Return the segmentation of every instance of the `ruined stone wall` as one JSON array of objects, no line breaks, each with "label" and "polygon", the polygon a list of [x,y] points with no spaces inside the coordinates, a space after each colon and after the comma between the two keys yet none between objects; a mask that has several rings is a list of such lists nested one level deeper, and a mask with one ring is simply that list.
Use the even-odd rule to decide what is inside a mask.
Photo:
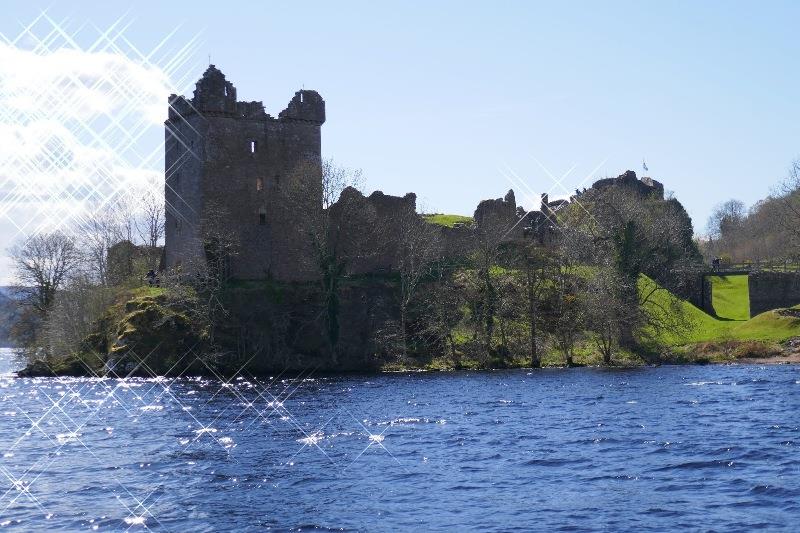
[{"label": "ruined stone wall", "polygon": [[172,95],[169,119],[165,125],[167,138],[166,169],[167,228],[165,238],[167,250],[166,265],[170,268],[202,259],[203,222],[214,219],[215,232],[224,234],[236,243],[237,253],[230,259],[231,276],[241,279],[257,279],[269,277],[285,281],[314,279],[317,271],[310,235],[321,208],[321,126],[325,119],[324,100],[314,91],[298,91],[278,119],[266,114],[262,102],[237,102],[235,88],[212,64],[198,83],[192,100]]},{"label": "ruined stone wall", "polygon": [[386,195],[379,190],[366,197],[355,189],[347,188],[331,209],[331,217],[334,228],[331,247],[336,249],[338,257],[345,263],[347,274],[386,273],[396,272],[399,268],[400,246],[412,236],[418,246],[430,246],[429,259],[456,261],[471,257],[480,246],[493,245],[523,237],[524,228],[517,214],[513,191],[509,191],[505,198],[481,201],[475,212],[475,223],[469,226],[447,227],[429,223],[416,213],[416,195],[409,193],[402,197]]},{"label": "ruined stone wall", "polygon": [[484,200],[479,203],[473,215],[473,222],[471,226],[448,227],[440,226],[439,231],[440,236],[439,241],[440,255],[442,259],[453,261],[471,257],[481,246],[495,246],[500,243],[514,240],[523,237],[525,228],[525,220],[521,220],[517,213],[517,208],[514,193],[511,189],[503,198]]},{"label": "ruined stone wall", "polygon": [[477,245],[476,231],[474,226],[449,227],[443,226],[437,226],[440,233],[439,243],[440,249],[440,255],[444,260],[455,261],[469,257],[475,252]]},{"label": "ruined stone wall", "polygon": [[405,224],[423,223],[416,213],[416,197],[412,192],[402,197],[387,195],[380,191],[375,191],[368,198],[353,188],[347,188],[336,203],[331,208],[331,219],[335,229],[332,235],[331,247],[336,249],[338,255],[344,262],[348,274],[383,273],[395,272],[398,266],[399,248]]},{"label": "ruined stone wall", "polygon": [[515,198],[513,190],[509,190],[505,197],[492,200],[481,201],[474,212],[474,227],[475,239],[474,249],[487,251],[494,250],[502,243],[524,238],[524,221],[518,216]]},{"label": "ruined stone wall", "polygon": [[319,370],[365,370],[379,365],[381,331],[398,322],[397,283],[377,281],[368,284],[343,282],[339,289],[339,297],[336,315],[339,327],[336,343],[336,358],[331,357],[325,322],[319,318],[325,314],[325,298],[318,284],[277,284],[267,281],[260,281],[233,288],[226,292],[226,306],[231,312],[231,316],[217,333],[217,340],[232,353],[243,352],[235,370],[246,364],[249,370],[257,373],[315,368]]},{"label": "ruined stone wall", "polygon": [[749,275],[749,282],[750,312],[751,317],[772,309],[790,307],[800,304],[800,275],[796,273],[761,272]]},{"label": "ruined stone wall", "polygon": [[523,224],[517,215],[517,207],[513,190],[509,190],[504,198],[481,201],[474,212],[474,223],[478,233],[495,239],[510,240],[523,237]]}]

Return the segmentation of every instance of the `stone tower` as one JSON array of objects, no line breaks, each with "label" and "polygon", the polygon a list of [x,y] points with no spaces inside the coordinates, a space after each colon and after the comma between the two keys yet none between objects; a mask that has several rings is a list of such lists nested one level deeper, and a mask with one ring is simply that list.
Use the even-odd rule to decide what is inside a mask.
[{"label": "stone tower", "polygon": [[189,269],[205,260],[204,244],[210,234],[230,236],[236,250],[230,259],[230,275],[238,279],[262,279],[270,277],[283,281],[302,281],[314,277],[315,264],[311,238],[316,211],[321,209],[321,126],[325,120],[325,102],[316,91],[299,90],[277,118],[266,114],[262,102],[237,102],[236,89],[214,65],[210,65],[196,85],[192,99],[174,95],[169,96],[169,115],[165,125],[165,243],[167,268]]}]

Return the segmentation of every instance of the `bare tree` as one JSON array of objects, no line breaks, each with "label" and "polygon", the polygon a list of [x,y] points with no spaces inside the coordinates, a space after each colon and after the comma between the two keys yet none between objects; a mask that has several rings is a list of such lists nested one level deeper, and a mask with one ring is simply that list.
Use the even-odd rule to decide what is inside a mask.
[{"label": "bare tree", "polygon": [[631,288],[627,285],[630,281],[619,273],[612,265],[597,265],[587,283],[583,302],[586,307],[586,327],[592,334],[592,340],[600,353],[605,364],[611,364],[614,351],[627,331],[636,329],[640,324],[638,317],[639,308],[636,304],[629,301],[629,295],[636,292],[636,287]]},{"label": "bare tree", "polygon": [[546,328],[556,347],[564,357],[566,366],[574,366],[574,352],[576,344],[586,329],[585,281],[581,275],[579,262],[575,256],[581,251],[571,246],[572,239],[565,239],[562,235],[562,240],[552,257],[555,263],[552,280],[548,283],[545,308]]},{"label": "bare tree", "polygon": [[123,241],[128,241],[135,244],[137,235],[136,225],[137,213],[139,206],[139,200],[128,194],[124,194],[119,196],[114,203],[109,205],[107,213],[109,217],[113,219],[119,231],[119,238]]},{"label": "bare tree", "polygon": [[[305,213],[307,235],[301,236],[310,242],[315,260],[322,297],[322,305],[319,318],[324,325],[329,355],[335,365],[337,359],[337,351],[339,336],[339,299],[340,285],[351,262],[362,257],[370,247],[370,239],[375,231],[374,217],[363,211],[358,198],[364,181],[361,171],[349,169],[338,165],[332,159],[320,160],[302,160],[288,180],[287,208]],[[374,251],[377,242],[373,240],[371,244]]]},{"label": "bare tree", "polygon": [[800,159],[794,161],[791,166],[787,177],[780,186],[779,191],[779,198],[782,209],[781,225],[790,235],[794,245],[794,251],[793,256],[800,256]]},{"label": "bare tree", "polygon": [[515,257],[515,267],[513,271],[517,279],[517,284],[521,286],[524,303],[519,310],[527,325],[528,331],[528,353],[530,364],[533,368],[541,368],[541,355],[539,351],[540,335],[540,327],[542,320],[541,309],[546,297],[546,290],[552,279],[553,275],[552,269],[553,263],[548,251],[532,243],[528,243],[514,250]]},{"label": "bare tree", "polygon": [[746,214],[746,209],[744,203],[738,200],[732,199],[716,206],[708,221],[707,228],[709,235],[718,238],[724,238],[731,235],[740,229]]},{"label": "bare tree", "polygon": [[457,368],[461,362],[458,354],[454,331],[463,318],[462,306],[465,302],[464,288],[459,285],[454,278],[453,272],[440,270],[437,280],[427,285],[422,297],[424,309],[422,315],[422,333],[425,337],[428,345],[438,349],[449,351],[451,361]]},{"label": "bare tree", "polygon": [[156,193],[152,188],[148,188],[140,197],[139,210],[140,215],[134,218],[134,227],[141,241],[152,250],[156,248],[164,237],[165,209],[163,194]]},{"label": "bare tree", "polygon": [[736,253],[745,236],[744,231],[747,213],[744,203],[738,200],[732,199],[716,206],[707,223],[706,229],[709,241],[710,251],[714,257],[720,257],[729,252],[731,260],[743,260],[745,257],[738,257]]},{"label": "bare tree", "polygon": [[99,213],[80,224],[81,235],[80,244],[86,260],[85,262],[91,276],[95,280],[102,286],[109,286],[110,282],[108,258],[108,250],[123,239],[123,231],[118,219],[113,212]]},{"label": "bare tree", "polygon": [[435,264],[439,258],[439,250],[438,233],[435,226],[423,220],[415,211],[408,209],[400,212],[392,223],[397,236],[396,263],[400,276],[400,330],[402,337],[402,346],[403,356],[407,355],[408,349],[408,325],[409,311],[416,298],[418,289],[425,277],[430,275]]},{"label": "bare tree", "polygon": [[201,317],[208,327],[209,344],[213,345],[217,326],[229,314],[222,297],[224,289],[230,278],[230,267],[232,258],[238,255],[240,242],[237,234],[229,225],[230,215],[225,207],[217,203],[207,202],[200,223],[200,231],[204,255],[204,260],[188,269],[194,274],[191,283],[195,288],[197,299],[192,314]]},{"label": "bare tree", "polygon": [[25,302],[44,315],[49,311],[55,299],[56,294],[65,284],[69,275],[79,267],[81,258],[75,240],[59,231],[53,233],[36,235],[30,238],[22,245],[13,247],[9,252],[14,265],[16,275],[23,293]]},{"label": "bare tree", "polygon": [[500,261],[501,246],[509,230],[506,220],[490,219],[482,223],[476,231],[476,247],[472,257],[476,275],[478,301],[475,302],[474,308],[477,313],[476,319],[481,325],[481,332],[485,356],[489,356],[492,350],[494,331],[498,306],[498,290],[496,277],[497,267]]},{"label": "bare tree", "polygon": [[114,293],[113,289],[96,285],[95,280],[79,274],[71,277],[69,283],[56,294],[49,313],[43,320],[37,340],[38,346],[46,357],[62,357],[72,354],[80,353],[87,354],[89,360],[95,368],[103,364],[103,356],[91,354],[92,348],[85,345],[85,339],[94,332],[99,318],[107,311],[113,300]]}]

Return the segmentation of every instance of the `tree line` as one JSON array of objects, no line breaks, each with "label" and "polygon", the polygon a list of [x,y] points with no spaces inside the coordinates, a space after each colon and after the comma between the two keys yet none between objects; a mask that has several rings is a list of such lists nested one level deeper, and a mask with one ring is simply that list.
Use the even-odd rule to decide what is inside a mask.
[{"label": "tree line", "polygon": [[767,262],[788,264],[796,268],[800,261],[800,161],[795,161],[791,166],[787,176],[768,197],[747,208],[743,202],[733,199],[717,205],[707,223],[707,236],[701,243],[702,250],[707,259],[720,258],[723,265],[728,264],[757,263]]}]

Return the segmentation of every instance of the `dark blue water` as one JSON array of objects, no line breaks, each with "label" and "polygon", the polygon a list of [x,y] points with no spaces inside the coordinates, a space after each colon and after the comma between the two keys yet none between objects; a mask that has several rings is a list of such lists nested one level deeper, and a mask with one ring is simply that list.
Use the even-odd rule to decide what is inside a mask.
[{"label": "dark blue water", "polygon": [[672,531],[677,528],[708,531],[797,530],[800,519],[800,368],[792,366],[706,366],[607,370],[587,369],[292,379],[181,380],[0,379],[0,526],[27,531],[160,529],[165,531],[334,530]]}]

